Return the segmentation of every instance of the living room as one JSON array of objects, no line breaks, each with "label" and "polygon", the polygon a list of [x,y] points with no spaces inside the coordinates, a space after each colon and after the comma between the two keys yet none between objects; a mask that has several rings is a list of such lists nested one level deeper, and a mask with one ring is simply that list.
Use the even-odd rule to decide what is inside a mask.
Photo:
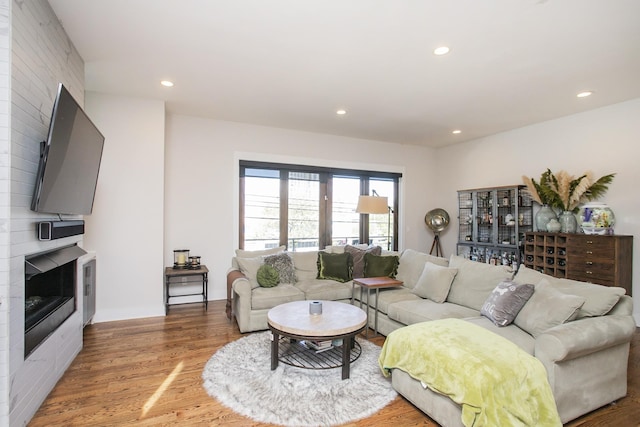
[{"label": "living room", "polygon": [[[547,168],[579,174],[591,169],[596,176],[617,173],[605,199],[617,215],[616,234],[639,235],[640,227],[635,199],[637,136],[640,132],[640,89],[637,82],[617,101],[594,108],[589,106],[595,97],[608,95],[597,86],[592,99],[575,99],[575,92],[591,82],[568,83],[560,95],[581,103],[574,114],[548,115],[543,121],[456,143],[434,146],[399,143],[231,121],[197,114],[172,113],[158,86],[158,97],[89,90],[91,71],[100,65],[99,59],[81,57],[63,28],[47,1],[3,4],[12,34],[3,55],[6,72],[4,123],[11,124],[3,138],[3,171],[11,169],[11,178],[4,178],[2,191],[5,228],[2,232],[2,257],[0,355],[10,363],[0,365],[2,415],[8,417],[17,394],[9,394],[10,384],[32,374],[26,374],[21,352],[10,352],[17,347],[14,326],[22,327],[20,318],[10,310],[8,302],[20,306],[22,301],[15,302],[24,256],[62,244],[37,242],[32,223],[48,218],[29,212],[28,206],[37,155],[37,144],[46,134],[47,119],[38,124],[37,113],[21,114],[21,98],[30,98],[43,117],[49,116],[57,81],[66,83],[107,138],[92,215],[85,218],[86,232],[82,239],[67,238],[64,243],[80,242],[84,248],[97,252],[98,265],[96,322],[163,316],[163,268],[173,263],[173,249],[187,247],[210,268],[209,295],[211,300],[226,299],[226,275],[231,254],[238,246],[238,163],[239,159],[401,172],[399,246],[427,252],[434,237],[424,224],[424,213],[439,206],[452,214],[457,210],[456,191],[461,189],[520,184],[522,175],[536,177]],[[454,226],[441,235],[444,254],[454,254],[457,237]],[[634,295],[636,323],[640,325],[640,291],[635,284]],[[638,76],[638,56],[630,55],[627,73]],[[634,242],[634,284],[640,281],[640,268],[637,264],[638,245]],[[25,412],[11,420],[25,419],[29,402],[17,400]],[[510,93],[500,95],[523,103],[527,99]],[[619,9],[637,10],[637,5],[624,1]],[[628,37],[631,52],[638,52],[633,37]],[[20,166],[16,159],[26,159],[27,166]],[[474,97],[465,101],[470,105],[476,102]]]}]

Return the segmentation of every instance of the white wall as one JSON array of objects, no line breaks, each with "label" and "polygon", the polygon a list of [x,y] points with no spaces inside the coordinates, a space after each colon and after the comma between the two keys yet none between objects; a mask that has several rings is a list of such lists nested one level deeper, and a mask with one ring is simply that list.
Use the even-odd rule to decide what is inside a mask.
[{"label": "white wall", "polygon": [[438,189],[433,185],[435,164],[432,149],[265,127],[175,115],[167,117],[166,153],[165,246],[164,261],[167,266],[173,263],[173,249],[189,248],[192,255],[199,255],[211,271],[209,291],[210,299],[226,299],[226,273],[230,266],[231,257],[238,246],[238,159],[244,159],[402,172],[399,246],[428,250],[432,240],[423,221],[426,212],[435,207],[434,202]]},{"label": "white wall", "polygon": [[518,184],[522,183],[522,175],[537,178],[548,168],[555,172],[563,169],[576,176],[590,170],[598,177],[611,173],[617,174],[606,195],[600,200],[609,204],[616,216],[615,234],[634,235],[633,290],[636,322],[640,324],[640,228],[640,203],[637,196],[640,179],[640,169],[638,162],[640,155],[640,98],[630,101],[545,122],[438,150],[436,154],[438,175],[442,177],[438,200],[452,216],[452,226],[442,235],[443,247],[446,254],[455,253],[458,227],[456,191],[462,189]]},{"label": "white wall", "polygon": [[164,315],[163,298],[163,284],[164,167],[164,124],[165,114],[163,101],[120,97],[91,92],[87,92],[85,110],[105,137],[105,143],[92,216],[85,217],[86,225],[84,248],[97,253],[96,304],[95,322]]},{"label": "white wall", "polygon": [[0,0],[0,420],[8,420],[9,408],[9,391],[10,377],[8,361],[9,357],[8,345],[9,341],[9,306],[7,302],[9,298],[10,266],[10,257],[9,253],[10,241],[10,175],[9,171],[10,159],[10,135],[9,130],[10,116],[9,111],[10,87],[9,83],[10,77],[9,69],[10,65],[10,39],[9,35],[10,19],[10,8],[8,0]]}]

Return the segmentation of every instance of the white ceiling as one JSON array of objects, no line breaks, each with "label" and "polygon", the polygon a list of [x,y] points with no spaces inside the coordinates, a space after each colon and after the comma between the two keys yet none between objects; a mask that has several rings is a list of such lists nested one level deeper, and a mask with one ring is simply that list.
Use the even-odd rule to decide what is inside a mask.
[{"label": "white ceiling", "polygon": [[[640,0],[179,0],[48,0],[85,62],[86,90],[131,96],[164,99],[168,112],[360,138],[437,147],[640,97]],[[432,54],[434,47],[447,44],[452,51],[441,58]],[[591,97],[579,99],[575,95],[584,89],[596,92]],[[170,90],[159,85],[161,78],[176,82]],[[349,111],[344,117],[334,114],[339,107]],[[462,129],[462,134],[452,135],[453,129]]]}]

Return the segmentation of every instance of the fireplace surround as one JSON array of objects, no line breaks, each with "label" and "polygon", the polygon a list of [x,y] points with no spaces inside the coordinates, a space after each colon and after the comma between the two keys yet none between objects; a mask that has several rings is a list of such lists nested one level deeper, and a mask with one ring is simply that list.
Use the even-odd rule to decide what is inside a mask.
[{"label": "fireplace surround", "polygon": [[76,284],[77,280],[76,265],[76,259],[87,253],[76,245],[72,245],[41,253],[25,256],[25,323],[24,354],[25,360],[31,352],[53,332],[76,310],[77,305]]}]

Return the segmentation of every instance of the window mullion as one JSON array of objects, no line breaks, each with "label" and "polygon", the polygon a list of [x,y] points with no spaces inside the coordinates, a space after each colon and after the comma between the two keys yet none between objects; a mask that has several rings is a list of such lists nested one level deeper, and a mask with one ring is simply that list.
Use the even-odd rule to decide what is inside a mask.
[{"label": "window mullion", "polygon": [[[360,243],[369,243],[369,214],[360,214],[360,231],[359,235]],[[369,180],[365,177],[360,177],[360,195],[369,195]]]},{"label": "window mullion", "polygon": [[393,220],[392,241],[393,245],[391,250],[398,251],[398,240],[399,232],[398,219],[399,197],[399,180],[395,178],[394,183],[394,195],[395,193],[394,201],[393,210],[391,214],[393,215]]},{"label": "window mullion", "polygon": [[239,196],[239,219],[240,223],[239,230],[239,249],[244,249],[245,237],[245,179],[244,174],[241,174],[239,181],[239,189],[240,193]]},{"label": "window mullion", "polygon": [[279,235],[280,237],[280,245],[287,247],[288,243],[288,215],[289,193],[288,183],[289,179],[289,172],[286,170],[280,170],[280,219],[279,223],[280,227]]},{"label": "window mullion", "polygon": [[322,173],[320,176],[320,195],[319,193],[320,200],[319,207],[320,205],[319,220],[319,247],[323,248],[332,243],[332,206],[333,202],[332,197],[332,179],[330,174]]}]

